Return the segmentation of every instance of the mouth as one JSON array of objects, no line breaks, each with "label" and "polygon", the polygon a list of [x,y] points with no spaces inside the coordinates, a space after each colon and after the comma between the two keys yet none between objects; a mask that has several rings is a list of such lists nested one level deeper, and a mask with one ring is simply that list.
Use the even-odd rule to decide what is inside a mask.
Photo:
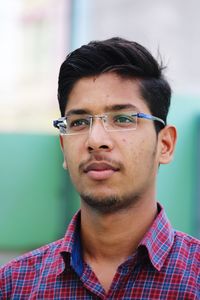
[{"label": "mouth", "polygon": [[115,173],[119,171],[119,168],[116,167],[107,163],[103,162],[93,162],[86,166],[83,171],[88,177],[94,180],[104,180],[109,178]]}]

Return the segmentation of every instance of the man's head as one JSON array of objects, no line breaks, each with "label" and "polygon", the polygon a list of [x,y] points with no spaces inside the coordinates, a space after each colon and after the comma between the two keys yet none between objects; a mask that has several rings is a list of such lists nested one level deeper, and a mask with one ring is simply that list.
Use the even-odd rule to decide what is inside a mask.
[{"label": "man's head", "polygon": [[[114,72],[123,78],[138,79],[141,94],[152,114],[162,119],[166,123],[167,116],[170,104],[171,92],[170,86],[162,74],[163,68],[144,47],[135,42],[128,41],[121,38],[112,38],[104,41],[91,41],[88,45],[84,45],[68,55],[61,67],[59,77],[58,94],[59,104],[62,116],[64,116],[68,97],[75,83],[82,78],[98,75],[109,72]],[[163,127],[161,123],[155,122],[156,131],[159,132]]]},{"label": "man's head", "polygon": [[64,167],[68,169],[73,183],[81,196],[83,205],[105,213],[126,209],[139,201],[155,201],[155,189],[156,177],[159,164],[169,163],[172,159],[176,137],[175,127],[165,124],[170,102],[171,89],[162,74],[162,69],[147,50],[135,43],[116,38],[102,42],[92,42],[88,45],[84,46],[70,54],[62,65],[59,78],[59,99],[62,116],[67,116],[58,120],[61,133],[61,144],[64,156]]}]

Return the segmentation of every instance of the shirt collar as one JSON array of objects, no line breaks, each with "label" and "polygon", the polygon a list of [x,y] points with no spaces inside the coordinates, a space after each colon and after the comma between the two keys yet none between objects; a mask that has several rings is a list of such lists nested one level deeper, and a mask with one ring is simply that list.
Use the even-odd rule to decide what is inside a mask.
[{"label": "shirt collar", "polygon": [[[158,202],[158,214],[152,225],[140,243],[138,249],[143,246],[147,249],[149,258],[154,267],[159,271],[160,271],[171,248],[173,244],[174,240],[174,232],[168,219],[162,206]],[[65,236],[61,244],[59,261],[57,271],[58,276],[71,265],[80,276],[83,271],[83,264],[81,247],[80,230],[80,221],[81,215],[80,210],[74,215],[69,225]]]},{"label": "shirt collar", "polygon": [[159,271],[160,271],[165,261],[165,260],[169,253],[174,241],[174,232],[162,206],[158,203],[158,214],[152,225],[140,243],[139,247],[140,249],[140,246],[145,246],[148,252],[148,255],[151,262],[155,268]]},{"label": "shirt collar", "polygon": [[69,225],[66,233],[61,245],[60,249],[60,253],[59,266],[57,270],[58,275],[67,270],[68,267],[72,266],[79,276],[82,274],[83,270],[83,264],[81,247],[80,230],[80,220],[81,216],[80,209],[74,216],[71,221]]}]

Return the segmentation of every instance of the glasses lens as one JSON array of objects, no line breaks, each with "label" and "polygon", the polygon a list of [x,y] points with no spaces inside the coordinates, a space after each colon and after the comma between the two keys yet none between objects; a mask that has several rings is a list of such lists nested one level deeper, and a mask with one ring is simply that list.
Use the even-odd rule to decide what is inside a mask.
[{"label": "glasses lens", "polygon": [[137,126],[137,115],[134,113],[114,112],[116,113],[112,113],[108,114],[106,119],[105,122],[106,129],[110,131],[116,131],[131,130],[135,130]]},{"label": "glasses lens", "polygon": [[67,134],[80,134],[88,132],[90,127],[91,117],[87,115],[73,115],[66,117],[67,129],[66,135]]},{"label": "glasses lens", "polygon": [[91,123],[93,118],[99,118],[103,121],[105,129],[109,131],[118,131],[135,130],[137,126],[137,113],[123,112],[119,111],[121,112],[108,113],[102,116],[95,116],[93,117],[89,115],[71,115],[57,120],[55,126],[59,128],[60,134],[67,135],[72,135],[88,133],[89,129],[90,131]]}]

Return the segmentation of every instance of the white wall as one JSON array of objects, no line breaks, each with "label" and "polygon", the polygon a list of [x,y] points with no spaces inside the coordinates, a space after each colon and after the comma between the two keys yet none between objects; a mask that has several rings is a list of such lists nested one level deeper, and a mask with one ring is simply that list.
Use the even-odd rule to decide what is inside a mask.
[{"label": "white wall", "polygon": [[94,39],[104,39],[113,36],[121,36],[139,42],[148,48],[156,57],[158,48],[168,66],[166,74],[170,80],[173,88],[176,93],[186,93],[196,95],[200,94],[200,19],[199,14],[200,8],[200,4],[199,0],[150,0],[152,1],[142,0],[138,1],[134,0],[75,0],[76,4],[79,8],[76,12],[77,16],[76,29],[74,32],[77,36],[74,40],[73,48]]}]

